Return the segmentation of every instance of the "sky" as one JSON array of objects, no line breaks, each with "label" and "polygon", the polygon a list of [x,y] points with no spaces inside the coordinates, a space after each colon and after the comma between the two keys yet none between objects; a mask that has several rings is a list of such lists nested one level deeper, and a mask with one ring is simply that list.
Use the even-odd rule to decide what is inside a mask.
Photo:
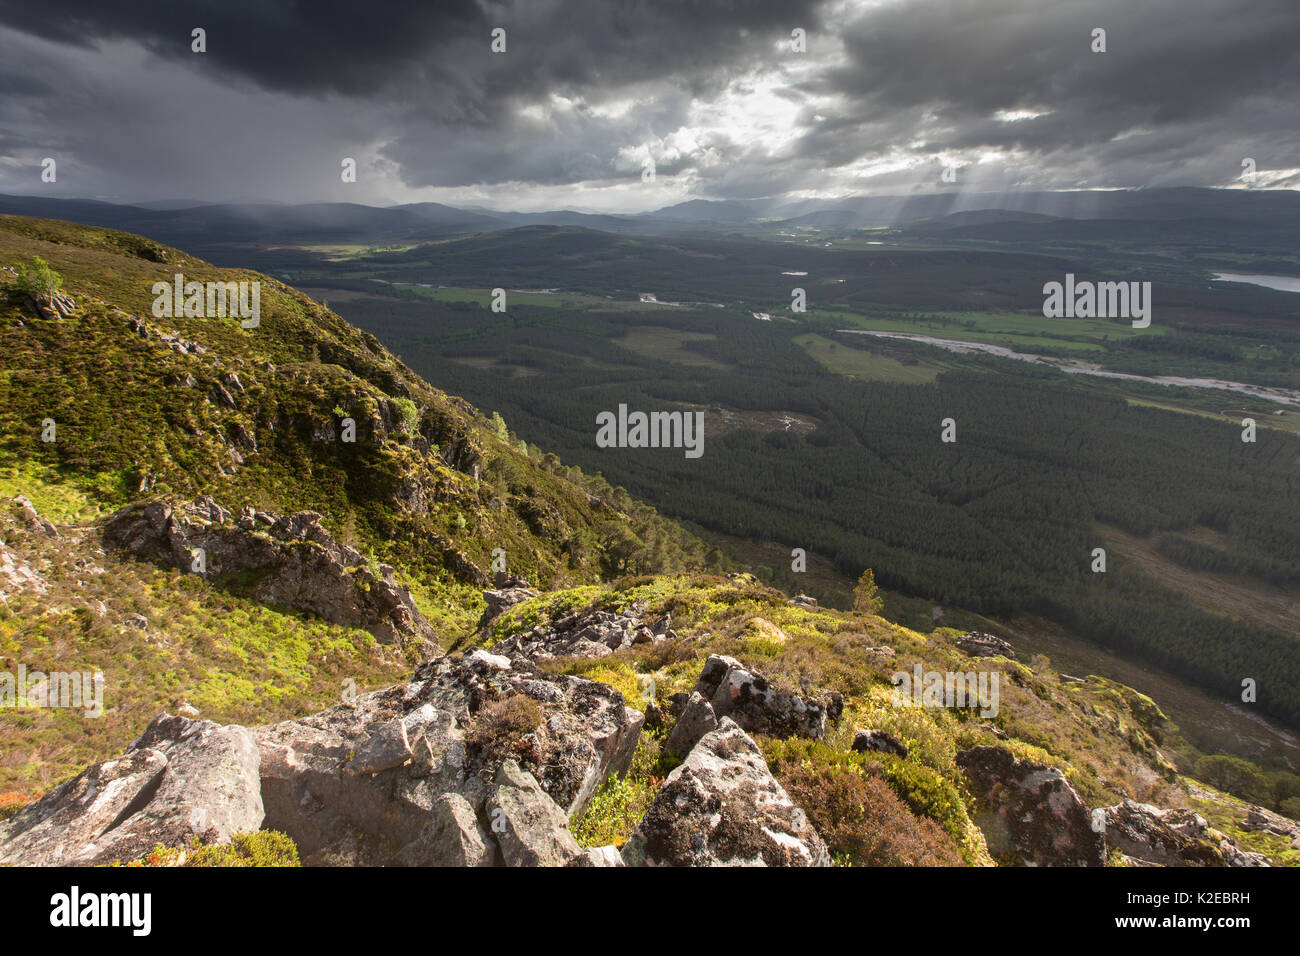
[{"label": "sky", "polygon": [[[1243,160],[1254,160],[1253,188],[1300,186],[1300,0],[452,0],[346,3],[330,0],[120,0],[0,0],[0,192],[137,202],[162,200],[401,203],[430,201],[496,209],[638,212],[693,199],[826,198],[958,188],[976,191],[1194,186],[1242,187]],[[40,179],[45,158],[55,159],[56,182]],[[356,182],[343,182],[343,159],[356,161]],[[205,30],[206,52],[192,49],[195,28]],[[493,30],[504,30],[504,52],[493,51]]]}]

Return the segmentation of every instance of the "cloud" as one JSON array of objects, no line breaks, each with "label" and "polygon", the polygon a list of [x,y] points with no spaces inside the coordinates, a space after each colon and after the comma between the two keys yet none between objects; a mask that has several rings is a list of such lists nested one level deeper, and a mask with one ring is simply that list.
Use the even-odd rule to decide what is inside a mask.
[{"label": "cloud", "polygon": [[[1276,182],[1293,182],[1300,156],[1294,105],[1300,92],[1300,25],[1291,0],[1096,0],[1085,3],[1038,0],[458,0],[426,4],[203,0],[183,5],[55,0],[42,5],[0,0],[0,190],[35,192],[40,156],[58,155],[61,193],[119,199],[167,198],[483,202],[534,209],[539,203],[629,210],[687,198],[745,198],[935,188],[943,164],[958,166],[962,188],[1188,185],[1228,185],[1248,155]],[[358,159],[358,183],[342,184],[337,171],[344,155]],[[190,52],[190,30],[207,30],[207,53]],[[491,52],[491,29],[506,29],[506,53]],[[789,48],[794,27],[807,30],[807,53]],[[1106,29],[1107,53],[1090,51],[1096,27]],[[646,156],[656,163],[655,183],[640,181]]]}]

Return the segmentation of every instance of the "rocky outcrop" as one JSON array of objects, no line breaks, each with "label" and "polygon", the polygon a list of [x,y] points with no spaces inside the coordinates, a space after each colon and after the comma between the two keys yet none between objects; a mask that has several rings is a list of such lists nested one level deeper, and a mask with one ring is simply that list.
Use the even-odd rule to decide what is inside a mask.
[{"label": "rocky outcrop", "polygon": [[46,579],[18,554],[9,550],[0,540],[0,601],[5,601],[12,595],[21,592],[28,592],[41,595],[48,593],[49,584]]},{"label": "rocky outcrop", "polygon": [[1270,811],[1264,808],[1252,805],[1248,808],[1246,817],[1241,825],[1244,830],[1269,833],[1290,838],[1294,849],[1300,849],[1300,822]]},{"label": "rocky outcrop", "polygon": [[49,521],[39,514],[30,500],[25,495],[19,494],[11,500],[23,525],[29,533],[39,534],[49,538],[58,538],[59,534],[55,526]]},{"label": "rocky outcrop", "polygon": [[759,674],[747,669],[733,658],[714,654],[708,658],[693,691],[708,702],[717,718],[730,717],[745,731],[783,738],[793,736],[820,738],[825,736],[828,720],[838,720],[843,708],[842,698],[837,693],[815,698],[808,698],[777,688]]},{"label": "rocky outcrop", "polygon": [[1014,650],[1011,644],[1005,640],[990,634],[972,631],[963,634],[956,640],[956,646],[965,653],[974,657],[992,657],[999,656],[1015,660]]},{"label": "rocky outcrop", "polygon": [[56,292],[49,296],[41,296],[27,295],[26,299],[29,307],[44,319],[56,321],[71,314],[76,308],[75,300],[62,293]]},{"label": "rocky outcrop", "polygon": [[[432,628],[415,607],[407,590],[394,583],[392,569],[382,565],[376,575],[359,552],[336,541],[321,525],[321,515],[309,511],[283,517],[245,507],[236,516],[205,495],[195,501],[178,503],[162,499],[126,507],[111,517],[104,530],[105,543],[147,560],[160,561],[218,580],[237,573],[254,575],[253,594],[259,601],[313,613],[339,625],[366,628],[384,643],[433,640]],[[202,551],[202,563],[195,565],[197,552]]]},{"label": "rocky outcrop", "polygon": [[[550,830],[583,810],[597,787],[612,774],[624,773],[631,760],[644,718],[611,687],[581,678],[544,674],[525,664],[479,650],[461,658],[443,657],[420,666],[409,683],[369,693],[311,717],[258,729],[267,826],[293,836],[306,861],[445,866],[449,859],[480,865],[487,857],[506,864],[545,860],[555,865],[572,846]],[[431,810],[449,793],[456,798],[431,820]],[[449,833],[455,848],[444,848]]]},{"label": "rocky outcrop", "polygon": [[676,639],[677,635],[671,628],[671,618],[666,616],[653,623],[646,620],[644,604],[635,604],[619,612],[590,608],[563,616],[547,625],[539,625],[499,641],[490,648],[494,653],[540,661],[558,657],[600,657],[635,645],[653,644]]},{"label": "rocky outcrop", "polygon": [[1261,854],[1242,851],[1225,835],[1211,827],[1205,819],[1193,811],[1179,808],[1164,809],[1126,799],[1119,804],[1093,811],[1103,822],[1107,846],[1117,849],[1134,865],[1214,867],[1227,866],[1269,866],[1268,859]]},{"label": "rocky outcrop", "polygon": [[623,859],[630,865],[675,866],[749,865],[754,866],[830,866],[829,851],[811,824],[770,772],[756,744],[733,720],[724,717],[718,728],[703,737],[662,785],[646,815],[624,848]]},{"label": "rocky outcrop", "polygon": [[1106,860],[1106,847],[1100,827],[1094,828],[1092,815],[1060,769],[1018,757],[1000,746],[980,746],[956,753],[956,764],[963,770],[982,806],[973,819],[983,832],[991,854],[1001,862],[1019,865],[1075,866],[1102,866]]},{"label": "rocky outcrop", "polygon": [[165,715],[156,718],[123,757],[95,765],[0,825],[0,865],[91,864],[140,858],[158,844],[183,848],[194,838],[206,843],[228,841],[233,834],[263,828],[282,831],[294,840],[305,863],[424,866],[545,865],[618,866],[609,849],[584,852],[567,829],[569,819],[583,811],[599,784],[630,765],[644,719],[610,686],[577,677],[550,675],[480,650],[460,658],[443,657],[420,666],[410,682],[367,693],[310,717],[252,729]]},{"label": "rocky outcrop", "polygon": [[478,623],[480,629],[486,627],[509,608],[537,596],[539,592],[530,586],[527,580],[517,577],[509,577],[497,582],[496,588],[482,592],[487,605]]},{"label": "rocky outcrop", "polygon": [[258,830],[264,817],[260,793],[258,748],[251,732],[245,728],[161,714],[121,758],[94,765],[0,825],[0,865],[91,865],[140,858],[158,844],[184,847],[194,839],[204,842],[226,842],[234,833]]}]

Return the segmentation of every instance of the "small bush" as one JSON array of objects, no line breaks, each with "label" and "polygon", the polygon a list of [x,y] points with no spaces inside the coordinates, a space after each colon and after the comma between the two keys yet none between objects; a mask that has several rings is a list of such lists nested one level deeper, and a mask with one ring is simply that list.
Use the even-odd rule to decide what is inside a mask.
[{"label": "small bush", "polygon": [[17,814],[29,801],[28,795],[16,791],[0,793],[0,820],[5,820]]},{"label": "small bush", "polygon": [[581,816],[572,821],[571,831],[580,845],[590,847],[611,845],[622,847],[644,817],[669,770],[664,768],[665,758],[660,737],[652,731],[642,734],[629,769],[622,778],[612,777],[596,792]]},{"label": "small bush", "polygon": [[185,865],[195,867],[297,867],[301,865],[296,845],[290,837],[278,831],[258,831],[260,832],[235,834],[230,843],[199,847],[189,854]]},{"label": "small bush", "polygon": [[419,413],[414,401],[408,398],[394,398],[392,402],[392,406],[397,416],[397,430],[399,434],[410,435],[416,432],[419,422]]},{"label": "small bush", "polygon": [[594,847],[610,845],[623,846],[648,810],[654,795],[654,789],[648,779],[614,778],[607,781],[592,798],[582,815],[572,826],[573,836],[582,847]]},{"label": "small bush", "polygon": [[521,693],[488,702],[473,715],[465,732],[466,745],[498,753],[511,749],[521,738],[535,729],[541,721],[541,714],[535,702]]},{"label": "small bush", "polygon": [[233,834],[230,844],[200,844],[196,839],[185,849],[157,845],[141,859],[113,866],[140,867],[297,867],[301,865],[296,844],[285,834],[275,830]]},{"label": "small bush", "polygon": [[864,776],[851,769],[814,768],[809,765],[799,765],[788,770],[782,777],[782,783],[796,804],[805,809],[811,822],[823,838],[837,863],[858,866],[959,866],[964,862],[954,841],[934,821],[914,816],[884,782],[872,776]]},{"label": "small bush", "polygon": [[644,693],[640,680],[631,666],[624,661],[617,661],[612,663],[604,663],[582,670],[581,676],[610,686],[621,693],[626,705],[635,708],[644,707]]},{"label": "small bush", "polygon": [[59,292],[63,283],[62,277],[41,257],[35,256],[31,266],[19,266],[17,288],[40,301],[48,302]]}]

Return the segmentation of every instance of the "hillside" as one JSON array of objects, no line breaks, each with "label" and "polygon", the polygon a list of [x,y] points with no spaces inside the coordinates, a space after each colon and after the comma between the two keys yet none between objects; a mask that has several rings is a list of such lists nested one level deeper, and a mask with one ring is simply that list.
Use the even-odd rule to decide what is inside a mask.
[{"label": "hillside", "polygon": [[[215,266],[137,236],[55,221],[0,216],[0,267],[20,268],[40,256],[64,277],[65,309],[34,308],[10,271],[0,275],[0,662],[5,670],[103,672],[103,715],[29,705],[0,709],[0,863],[173,861],[195,841],[243,846],[249,830],[286,833],[303,862],[326,864],[560,864],[1251,865],[1294,862],[1300,835],[1288,820],[1227,797],[1172,761],[1180,740],[1156,702],[1109,680],[1062,676],[1042,657],[1024,663],[999,639],[942,628],[923,635],[864,611],[831,610],[725,571],[703,543],[626,494],[511,436],[506,424],[425,383],[377,341],[279,280]],[[238,317],[154,317],[152,287],[179,272],[189,281],[261,282],[259,323],[243,328]],[[998,689],[991,700],[898,702],[896,674],[969,674]]]},{"label": "hillside", "polygon": [[[119,704],[137,717],[186,701],[222,716],[243,717],[262,700],[336,700],[341,677],[392,677],[391,664],[372,659],[371,637],[268,611],[249,598],[255,589],[248,574],[221,576],[208,584],[155,564],[120,563],[93,538],[101,521],[132,501],[189,501],[206,494],[234,513],[246,507],[279,516],[311,511],[368,568],[390,564],[435,632],[450,640],[471,627],[485,607],[480,593],[493,576],[493,549],[503,549],[507,570],[547,586],[590,583],[610,574],[702,568],[706,548],[623,493],[515,440],[502,423],[425,384],[371,337],[280,282],[250,273],[221,269],[135,236],[59,222],[7,217],[0,219],[0,263],[16,267],[40,255],[60,273],[77,307],[58,321],[40,320],[13,289],[13,273],[0,273],[6,290],[0,312],[0,496],[26,495],[40,514],[67,531],[30,557],[46,564],[54,596],[10,596],[0,633],[10,670],[20,655],[52,644],[64,655],[81,642],[106,643],[104,666],[131,669]],[[151,286],[179,272],[196,281],[261,279],[260,325],[248,330],[233,318],[153,318]],[[50,784],[85,758],[68,732],[31,751],[7,749],[0,766],[0,789]],[[123,637],[151,648],[146,660],[116,661]],[[140,726],[107,717],[113,743],[127,743]],[[258,653],[267,654],[267,673],[232,675]],[[81,570],[88,561],[105,572],[90,586]],[[141,634],[127,623],[138,613],[153,621]],[[267,640],[267,632],[292,634],[294,647]],[[166,626],[166,640],[140,642],[157,625]],[[355,421],[355,443],[341,440],[348,417]],[[55,422],[54,442],[41,441],[46,419]],[[223,632],[230,646],[210,647]]]}]

